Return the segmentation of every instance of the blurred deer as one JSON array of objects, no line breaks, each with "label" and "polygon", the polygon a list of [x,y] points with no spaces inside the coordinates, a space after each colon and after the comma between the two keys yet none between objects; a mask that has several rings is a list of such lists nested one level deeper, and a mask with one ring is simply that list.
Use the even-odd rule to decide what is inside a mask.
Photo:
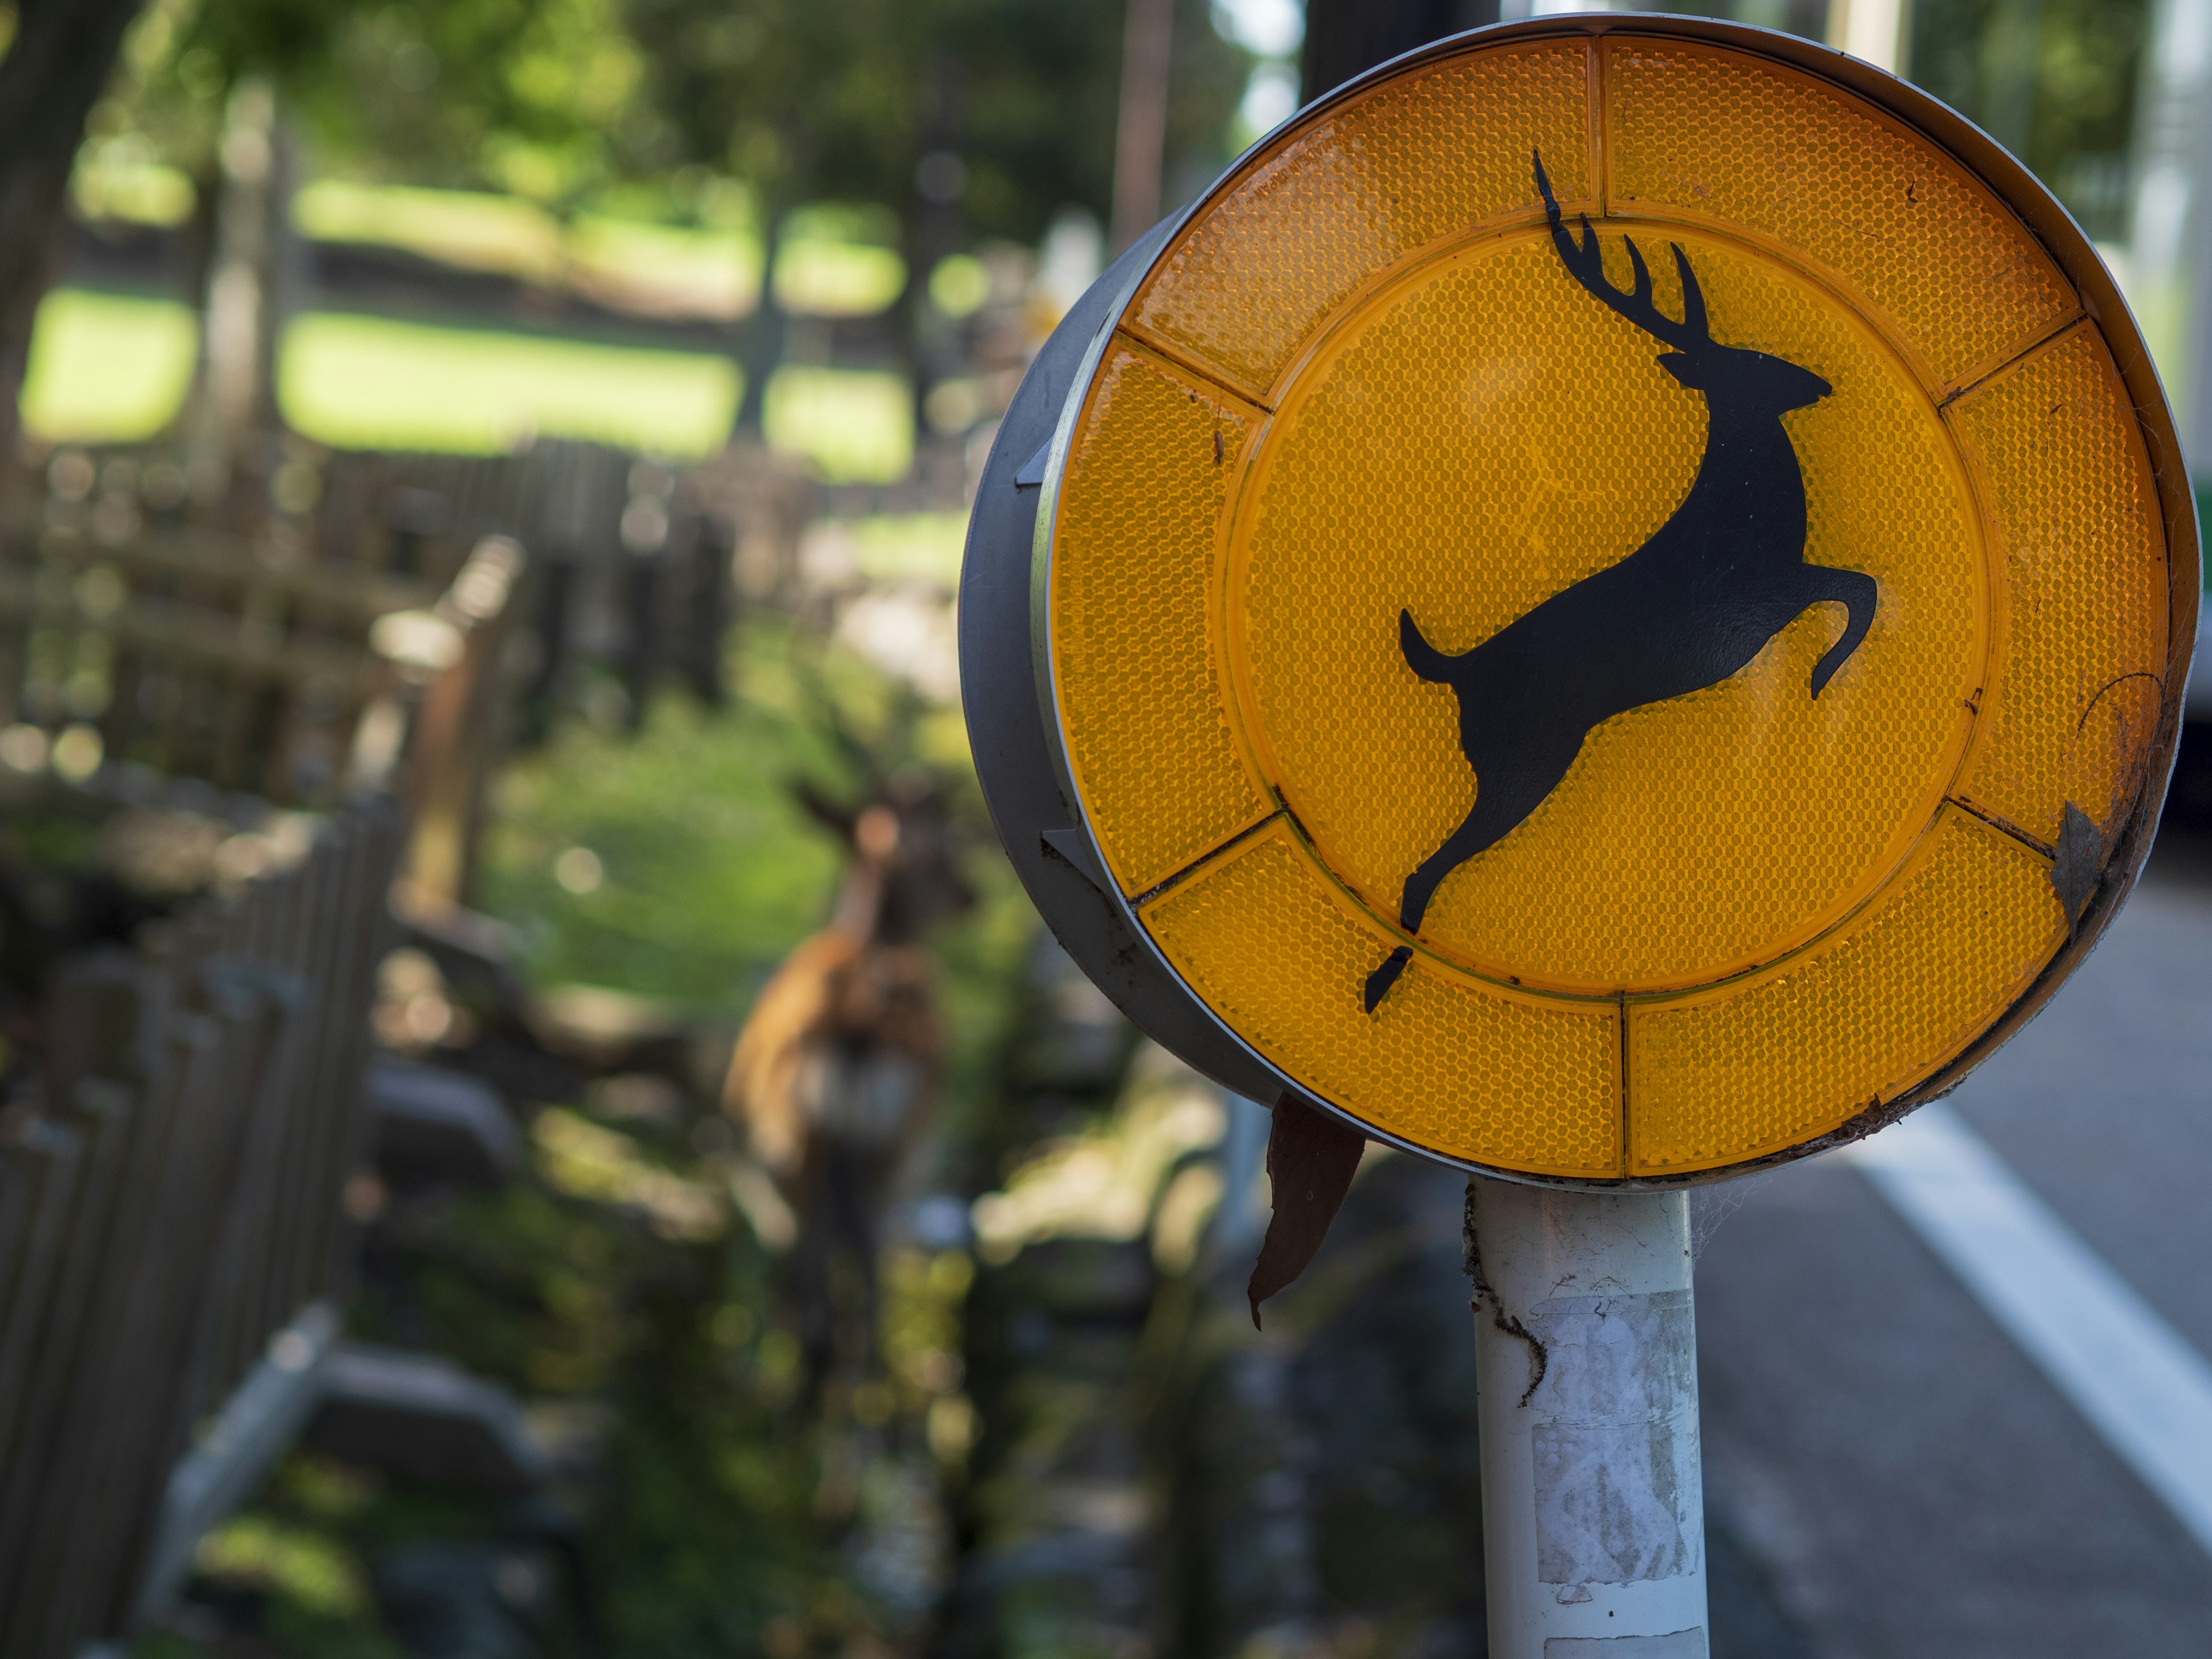
[{"label": "blurred deer", "polygon": [[[797,1231],[786,1269],[786,1293],[795,1304],[811,1396],[841,1360],[859,1370],[872,1363],[880,1224],[903,1163],[930,1121],[945,1045],[927,957],[918,941],[931,924],[968,908],[975,897],[956,866],[953,825],[939,785],[920,776],[878,777],[871,766],[868,789],[858,805],[841,805],[804,782],[791,787],[800,805],[848,848],[850,866],[830,924],[795,947],[763,988],[739,1035],[725,1085],[723,1103],[794,1214]],[[841,1293],[841,1280],[857,1285],[857,1297]]]},{"label": "blurred deer", "polygon": [[[1781,416],[1828,397],[1831,385],[1802,365],[1712,339],[1705,298],[1686,254],[1672,247],[1685,313],[1679,323],[1660,310],[1641,251],[1624,237],[1633,281],[1626,292],[1605,276],[1598,235],[1583,216],[1579,242],[1569,232],[1538,157],[1534,165],[1555,252],[1569,276],[1593,298],[1668,349],[1656,361],[1680,386],[1704,397],[1709,411],[1705,449],[1688,492],[1661,528],[1636,551],[1554,595],[1468,651],[1447,654],[1428,641],[1408,610],[1400,612],[1400,647],[1409,668],[1422,680],[1449,686],[1457,698],[1462,750],[1477,780],[1477,798],[1463,822],[1404,883],[1400,925],[1415,934],[1443,878],[1517,828],[1565,777],[1592,728],[1628,710],[1720,684],[1744,668],[1803,611],[1829,602],[1845,608],[1845,628],[1812,671],[1809,690],[1815,699],[1863,641],[1878,608],[1878,585],[1869,574],[1806,562],[1807,503],[1800,464]],[[1364,1001],[1371,1014],[1411,959],[1411,947],[1399,945],[1367,979]]]}]

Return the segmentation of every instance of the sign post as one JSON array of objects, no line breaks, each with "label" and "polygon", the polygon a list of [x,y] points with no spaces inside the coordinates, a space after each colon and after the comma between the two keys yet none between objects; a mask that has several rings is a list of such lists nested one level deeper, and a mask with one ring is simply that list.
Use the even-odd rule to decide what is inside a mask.
[{"label": "sign post", "polygon": [[1015,868],[1071,955],[1155,1039],[1232,1090],[1274,1105],[1274,1222],[1254,1285],[1255,1308],[1310,1257],[1370,1138],[1472,1174],[1495,1650],[1504,1659],[1555,1659],[1633,1634],[1592,1659],[1705,1651],[1685,1188],[1857,1139],[1950,1089],[2045,1003],[2110,923],[2146,856],[2173,753],[2199,597],[2197,527],[2171,418],[2134,325],[2096,253],[2032,175],[1960,118],[1879,70],[1806,41],[1705,20],[1595,13],[1480,29],[1398,59],[1312,103],[1109,269],[1048,341],[1003,421],[972,518],[959,612],[964,699],[978,773]]},{"label": "sign post", "polygon": [[[1686,1192],[1596,1194],[1541,1188],[1474,1176],[1468,1188],[1468,1261],[1475,1287],[1486,1581],[1492,1651],[1502,1659],[1705,1659],[1707,1616],[1690,1234]],[[1622,1647],[1585,1649],[1579,1643],[1617,1640]]]}]

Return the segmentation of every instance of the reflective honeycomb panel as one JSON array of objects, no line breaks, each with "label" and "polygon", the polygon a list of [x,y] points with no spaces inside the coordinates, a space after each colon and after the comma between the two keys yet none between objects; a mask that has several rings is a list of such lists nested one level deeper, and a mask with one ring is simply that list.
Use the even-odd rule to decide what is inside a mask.
[{"label": "reflective honeycomb panel", "polygon": [[[1379,944],[1374,927],[1341,899],[1279,823],[1225,854],[1143,911],[1146,926],[1206,999],[1265,1056],[1376,1127],[1435,1152],[1534,1173],[1608,1177],[1620,1173],[1618,1009],[1608,1005],[1569,1004],[1505,994],[1453,974],[1417,967],[1378,1018],[1335,992],[1344,975],[1364,973]],[[1322,971],[1281,972],[1286,956]]]},{"label": "reflective honeycomb panel", "polygon": [[1212,387],[1126,346],[1114,350],[1103,367],[1063,473],[1052,580],[1051,642],[1070,762],[1093,832],[1126,892],[1141,892],[1194,862],[1266,810],[1263,791],[1238,757],[1210,618],[1219,525],[1231,480],[1249,441],[1249,414]]},{"label": "reflective honeycomb panel", "polygon": [[2165,696],[2168,648],[2167,555],[2152,481],[2130,405],[2100,337],[2087,325],[1975,389],[1945,411],[1985,489],[1992,533],[1992,568],[2006,645],[1984,741],[1960,784],[1961,799],[2046,845],[2055,845],[2069,801],[2107,831],[2133,806]]},{"label": "reflective honeycomb panel", "polygon": [[1540,203],[1527,162],[1532,148],[1546,153],[1562,198],[1585,206],[1593,194],[1588,156],[1589,48],[1578,40],[1457,56],[1416,69],[1339,106],[1255,158],[1172,244],[1139,290],[1128,314],[1131,327],[1263,399],[1285,367],[1329,313],[1376,276],[1418,250],[1486,222],[1535,213]]},{"label": "reflective honeycomb panel", "polygon": [[[1407,873],[1464,818],[1477,793],[1452,688],[1419,678],[1398,646],[1401,608],[1439,650],[1460,653],[1650,539],[1688,493],[1708,438],[1705,400],[1668,376],[1654,340],[1575,285],[1542,234],[1518,233],[1424,265],[1337,331],[1272,421],[1233,536],[1231,644],[1270,775],[1334,871],[1387,916]],[[1674,989],[1747,969],[1814,937],[1884,881],[1933,818],[1969,738],[1986,641],[1983,560],[1972,493],[1948,433],[1893,350],[1831,297],[1753,248],[1677,231],[1720,337],[1811,368],[1838,390],[1784,418],[1808,497],[1805,559],[1873,575],[1881,590],[1871,633],[1817,700],[1810,676],[1845,623],[1841,605],[1807,608],[1741,672],[1708,689],[1620,714],[1593,732],[1564,780],[1505,842],[1446,877],[1424,920],[1425,945],[1498,980],[1584,993]],[[1661,266],[1661,304],[1679,315],[1680,287]],[[1624,244],[1613,239],[1616,282],[1630,281]],[[1641,233],[1656,255],[1667,248],[1665,228]]]},{"label": "reflective honeycomb panel", "polygon": [[1992,191],[1929,142],[1839,88],[1788,67],[1705,45],[1627,37],[1606,46],[1611,210],[1678,215],[1768,241],[1844,288],[1851,299],[1887,319],[1939,387],[1958,385],[2035,343],[2080,307],[2050,257]]},{"label": "reflective honeycomb panel", "polygon": [[1662,1175],[1747,1160],[1828,1133],[1924,1080],[1981,1033],[1991,1013],[2017,997],[2065,939],[2066,922],[2044,860],[2014,838],[1953,808],[1885,906],[1779,969],[1741,984],[1681,1000],[1630,1006],[1626,1066],[1635,1091],[1628,1164],[1632,1175]]}]

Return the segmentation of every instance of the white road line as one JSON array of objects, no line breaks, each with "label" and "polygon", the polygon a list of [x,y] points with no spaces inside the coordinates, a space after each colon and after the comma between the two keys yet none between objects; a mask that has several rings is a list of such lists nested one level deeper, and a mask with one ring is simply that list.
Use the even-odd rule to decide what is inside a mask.
[{"label": "white road line", "polygon": [[2089,1249],[1954,1112],[1939,1102],[1848,1150],[1846,1155],[2107,1443],[2208,1553],[2212,1553],[2212,1366],[2112,1268]]}]

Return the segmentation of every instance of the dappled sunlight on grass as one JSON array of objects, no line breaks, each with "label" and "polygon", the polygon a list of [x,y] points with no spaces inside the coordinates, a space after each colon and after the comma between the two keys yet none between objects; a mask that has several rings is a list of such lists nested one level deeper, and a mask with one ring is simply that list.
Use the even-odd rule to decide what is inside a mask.
[{"label": "dappled sunlight on grass", "polygon": [[[591,214],[576,214],[566,222],[538,204],[517,197],[320,180],[304,187],[295,198],[294,222],[310,238],[392,246],[468,269],[501,273],[537,283],[611,284],[659,303],[653,307],[732,319],[750,310],[757,298],[761,256],[759,236],[747,225],[684,226]],[[777,293],[787,307],[814,315],[868,315],[890,305],[904,282],[904,264],[894,249],[837,234],[836,215],[800,215],[778,258]]]},{"label": "dappled sunlight on grass", "polygon": [[[841,858],[828,836],[807,820],[784,787],[793,775],[838,775],[824,744],[801,728],[780,641],[751,629],[738,666],[743,699],[729,714],[712,715],[679,695],[659,699],[638,734],[566,721],[549,746],[512,762],[497,785],[497,808],[485,842],[483,906],[518,927],[532,979],[542,987],[570,981],[605,985],[726,1017],[740,1010],[777,959],[825,919]],[[590,893],[574,894],[561,885],[555,868],[564,852],[580,846],[596,854],[605,878]]]},{"label": "dappled sunlight on grass", "polygon": [[[678,693],[657,699],[639,733],[567,720],[548,746],[511,760],[495,786],[495,810],[484,842],[478,905],[515,927],[531,981],[543,990],[568,983],[606,987],[733,1025],[782,954],[828,920],[843,852],[796,804],[787,785],[802,776],[843,799],[859,784],[810,716],[802,679],[813,673],[859,732],[880,734],[894,728],[895,688],[857,655],[834,648],[804,672],[819,647],[792,637],[786,624],[762,618],[734,636],[733,707],[711,714]],[[963,797],[967,872],[982,902],[934,937],[957,1089],[975,1085],[995,1030],[1005,986],[1036,920],[972,793]],[[969,769],[963,725],[956,708],[924,709],[889,751],[957,777]],[[586,892],[563,886],[558,872],[563,856],[580,848],[593,854],[601,878]]]},{"label": "dappled sunlight on grass", "polygon": [[336,446],[490,453],[504,452],[534,433],[594,440],[680,458],[700,457],[720,447],[734,409],[738,377],[732,362],[717,356],[604,345],[526,335],[439,327],[356,314],[319,313],[300,317],[289,331],[280,379],[280,398],[287,419],[307,437]]},{"label": "dappled sunlight on grass", "polygon": [[902,476],[910,462],[915,438],[907,383],[896,374],[794,368],[780,370],[769,389],[767,428],[773,447],[809,457],[831,482],[889,483]]},{"label": "dappled sunlight on grass", "polygon": [[355,1614],[368,1606],[368,1589],[358,1562],[329,1539],[307,1528],[286,1524],[266,1516],[248,1513],[233,1518],[201,1540],[196,1556],[198,1570],[212,1577],[258,1583],[276,1589],[301,1606],[325,1614]]},{"label": "dappled sunlight on grass", "polygon": [[556,1189],[581,1199],[631,1207],[641,1212],[660,1236],[676,1241],[701,1242],[718,1237],[724,1224],[726,1208],[718,1192],[704,1182],[690,1180],[644,1158],[633,1138],[595,1123],[565,1108],[548,1105],[531,1124],[541,1174]]},{"label": "dappled sunlight on grass", "polygon": [[293,222],[301,234],[312,239],[395,246],[460,266],[542,279],[556,273],[562,259],[559,222],[541,207],[520,198],[488,192],[365,185],[338,180],[319,180],[303,186],[294,198]]},{"label": "dappled sunlight on grass", "polygon": [[776,282],[777,296],[791,309],[819,315],[866,316],[881,312],[896,298],[904,282],[904,263],[895,251],[880,246],[797,237],[785,245],[779,256]]},{"label": "dappled sunlight on grass", "polygon": [[[331,446],[484,454],[506,453],[533,434],[589,439],[684,460],[720,450],[735,411],[740,378],[732,360],[713,352],[672,351],[490,330],[453,328],[355,313],[308,313],[289,328],[278,385],[286,419],[305,436]],[[64,288],[41,303],[23,398],[26,424],[33,435],[51,441],[129,442],[156,437],[173,422],[191,383],[198,337],[193,313],[175,302]],[[911,459],[914,434],[904,382],[892,374],[797,367],[779,371],[769,396],[768,434],[775,447],[806,456],[830,482],[887,483],[902,476]]]},{"label": "dappled sunlight on grass", "polygon": [[[701,229],[586,216],[572,225],[567,249],[580,282],[609,282],[647,304],[732,319],[750,312],[758,298],[760,252],[757,239],[745,230]],[[778,289],[789,303],[788,281]]]},{"label": "dappled sunlight on grass", "polygon": [[173,419],[190,386],[197,349],[197,321],[186,307],[170,301],[77,289],[59,289],[48,295],[39,309],[21,399],[24,422],[33,435],[52,441],[130,441],[154,436]]}]

